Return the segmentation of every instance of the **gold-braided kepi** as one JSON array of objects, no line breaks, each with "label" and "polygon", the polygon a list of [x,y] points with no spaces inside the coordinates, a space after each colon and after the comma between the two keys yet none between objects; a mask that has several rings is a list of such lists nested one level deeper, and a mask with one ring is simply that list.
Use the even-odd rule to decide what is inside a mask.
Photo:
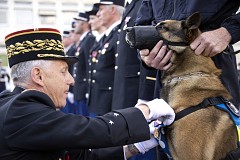
[{"label": "gold-braided kepi", "polygon": [[15,64],[26,61],[43,59],[48,60],[65,60],[66,62],[71,64],[77,62],[78,60],[76,57],[72,56],[66,56],[64,50],[64,48],[62,42],[62,37],[59,31],[55,29],[51,28],[39,28],[35,29],[30,29],[18,31],[7,35],[5,38],[5,42],[7,51],[7,55],[9,63],[10,68],[11,67]]}]

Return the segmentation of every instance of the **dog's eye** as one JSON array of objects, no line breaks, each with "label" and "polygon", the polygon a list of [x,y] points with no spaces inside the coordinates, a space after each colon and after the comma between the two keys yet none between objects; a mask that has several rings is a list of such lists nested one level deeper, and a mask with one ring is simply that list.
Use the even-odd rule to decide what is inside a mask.
[{"label": "dog's eye", "polygon": [[161,23],[157,25],[157,29],[162,30],[168,30],[167,26],[166,28],[164,24],[165,23]]}]

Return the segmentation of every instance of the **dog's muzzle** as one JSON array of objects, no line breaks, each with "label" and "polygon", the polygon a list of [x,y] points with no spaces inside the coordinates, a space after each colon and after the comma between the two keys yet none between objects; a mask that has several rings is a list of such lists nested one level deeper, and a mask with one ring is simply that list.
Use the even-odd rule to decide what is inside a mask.
[{"label": "dog's muzzle", "polygon": [[138,49],[147,49],[152,50],[155,45],[161,40],[162,40],[165,45],[178,46],[188,46],[190,45],[186,42],[177,42],[169,41],[160,36],[155,27],[156,26],[136,26],[132,27],[127,27],[126,30],[126,38],[125,36],[126,41],[130,46],[130,47]]},{"label": "dog's muzzle", "polygon": [[132,47],[138,49],[147,49],[151,50],[157,43],[157,42],[161,40],[161,38],[158,33],[155,27],[153,26],[135,26],[133,27],[127,27],[126,30],[126,42]]}]

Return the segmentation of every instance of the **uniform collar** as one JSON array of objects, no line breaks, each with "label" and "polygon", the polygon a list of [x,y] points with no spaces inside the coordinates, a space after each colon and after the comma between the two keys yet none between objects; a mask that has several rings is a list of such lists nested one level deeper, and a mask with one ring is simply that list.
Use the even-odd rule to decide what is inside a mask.
[{"label": "uniform collar", "polygon": [[133,0],[127,0],[127,2],[129,5],[132,1]]},{"label": "uniform collar", "polygon": [[121,22],[121,20],[117,21],[114,23],[106,30],[105,35],[108,36],[114,28],[120,24]]},{"label": "uniform collar", "polygon": [[18,86],[14,88],[13,93],[16,94],[20,93],[25,90],[24,88],[20,87],[18,87]]},{"label": "uniform collar", "polygon": [[84,38],[87,34],[89,31],[88,31],[86,33],[85,31],[82,35],[81,34],[80,41],[84,39]]}]

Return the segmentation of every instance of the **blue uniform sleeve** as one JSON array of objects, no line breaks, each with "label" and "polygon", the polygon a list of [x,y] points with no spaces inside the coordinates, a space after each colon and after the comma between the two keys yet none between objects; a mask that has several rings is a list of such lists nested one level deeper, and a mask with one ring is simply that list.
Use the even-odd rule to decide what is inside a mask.
[{"label": "blue uniform sleeve", "polygon": [[152,7],[151,1],[149,0],[143,0],[141,4],[139,11],[138,9],[137,17],[135,21],[135,25],[150,25],[151,23],[154,19]]},{"label": "blue uniform sleeve", "polygon": [[228,31],[230,34],[232,38],[231,43],[235,43],[239,41],[240,39],[240,13],[237,14],[232,16],[227,19],[223,22],[222,27],[225,27]]}]

